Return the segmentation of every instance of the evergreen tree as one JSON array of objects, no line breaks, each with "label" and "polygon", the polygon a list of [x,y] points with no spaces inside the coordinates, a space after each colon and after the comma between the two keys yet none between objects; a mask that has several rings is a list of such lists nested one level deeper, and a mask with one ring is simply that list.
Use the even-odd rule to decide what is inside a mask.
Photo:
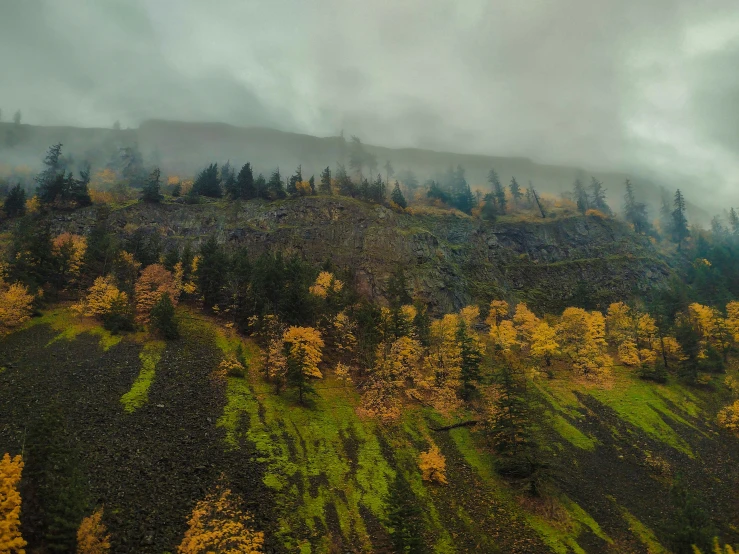
[{"label": "evergreen tree", "polygon": [[673,228],[672,205],[671,207],[672,200],[670,196],[664,188],[661,188],[660,226],[663,236],[673,237]]},{"label": "evergreen tree", "polygon": [[150,314],[151,327],[161,336],[167,340],[173,340],[179,338],[179,332],[175,316],[175,309],[169,294],[165,292],[152,308]]},{"label": "evergreen tree", "polygon": [[254,186],[257,197],[267,200],[269,199],[269,191],[265,177],[260,173],[257,177],[254,182]]},{"label": "evergreen tree", "polygon": [[481,210],[481,215],[482,219],[493,222],[497,219],[497,209],[496,204],[495,197],[493,193],[487,193],[484,197],[484,203]]},{"label": "evergreen tree", "polygon": [[322,171],[320,178],[319,191],[321,194],[330,195],[332,194],[331,181],[331,172],[328,166]]},{"label": "evergreen tree", "polygon": [[533,186],[531,184],[530,189],[531,193],[535,203],[539,210],[542,218],[546,218],[546,215],[542,205],[539,199],[537,192]]},{"label": "evergreen tree", "polygon": [[233,189],[230,191],[226,190],[231,198],[247,200],[255,198],[258,196],[252,169],[250,163],[246,163],[241,169],[234,183]]},{"label": "evergreen tree", "polygon": [[505,190],[495,170],[491,169],[489,173],[488,180],[491,186],[491,190],[497,214],[504,215],[507,209],[507,202]]},{"label": "evergreen tree", "polygon": [[509,187],[514,206],[518,208],[521,199],[523,195],[522,194],[520,186],[515,178],[516,177],[512,177]]},{"label": "evergreen tree", "polygon": [[175,271],[175,266],[180,260],[179,253],[177,247],[172,247],[167,250],[164,256],[162,264],[168,271],[173,272]]},{"label": "evergreen tree", "polygon": [[304,405],[305,396],[309,394],[315,394],[315,390],[305,370],[306,366],[306,354],[302,346],[294,347],[289,343],[285,343],[286,369],[286,383],[287,387],[296,390],[298,394],[300,404]]},{"label": "evergreen tree", "polygon": [[25,213],[25,208],[26,196],[25,191],[19,182],[12,188],[10,190],[7,197],[6,197],[3,205],[3,209],[7,217],[12,218],[12,217],[23,216]]},{"label": "evergreen tree", "polygon": [[142,189],[141,200],[147,203],[159,203],[163,198],[161,193],[160,172],[159,168],[155,168],[146,180]]},{"label": "evergreen tree", "polygon": [[201,245],[200,254],[201,258],[197,268],[197,282],[199,290],[203,297],[204,304],[208,309],[220,303],[222,296],[222,290],[227,277],[228,265],[228,258],[222,247],[218,243],[215,236],[211,236]]},{"label": "evergreen tree", "polygon": [[303,178],[302,177],[302,165],[299,165],[296,170],[295,174],[290,177],[287,184],[287,191],[288,195],[292,196],[297,194],[297,183],[302,182]]},{"label": "evergreen tree", "polygon": [[602,182],[592,177],[590,187],[590,196],[592,207],[607,215],[612,214],[611,210],[606,201],[606,192]]},{"label": "evergreen tree", "polygon": [[625,182],[626,190],[624,211],[626,220],[634,226],[635,232],[641,234],[651,232],[651,225],[649,221],[646,204],[637,201],[635,197],[633,186],[628,178]]},{"label": "evergreen tree", "polygon": [[482,361],[482,352],[468,328],[464,318],[459,318],[459,322],[456,334],[456,340],[460,350],[460,375],[461,387],[459,392],[462,399],[469,400],[473,397],[476,391],[475,383],[480,379],[480,368]]},{"label": "evergreen tree", "polygon": [[370,192],[371,187],[369,182],[366,178],[362,178],[359,189],[359,197],[364,200],[369,200],[371,197],[371,190]]},{"label": "evergreen tree", "polygon": [[391,200],[400,207],[406,209],[407,205],[405,198],[400,188],[398,181],[395,181],[395,185],[391,195]]},{"label": "evergreen tree", "polygon": [[220,177],[221,175],[221,182],[223,186],[224,191],[231,196],[229,192],[235,190],[236,186],[236,178],[235,171],[228,160],[221,168]]},{"label": "evergreen tree", "polygon": [[272,174],[267,184],[267,188],[270,200],[276,200],[281,199],[286,197],[286,194],[279,169],[278,167]]},{"label": "evergreen tree", "polygon": [[107,274],[111,271],[118,249],[116,239],[109,222],[110,209],[106,204],[97,208],[96,221],[87,236],[87,247],[84,254],[81,274],[84,278],[84,286],[90,286],[95,278]]},{"label": "evergreen tree", "polygon": [[672,218],[673,226],[672,230],[673,234],[673,239],[678,245],[678,250],[682,249],[683,242],[690,236],[690,233],[686,216],[686,205],[684,197],[679,189],[675,192],[674,205],[674,209],[672,213]]},{"label": "evergreen tree", "polygon": [[577,206],[578,210],[584,215],[590,206],[590,199],[584,185],[580,180],[581,179],[576,179],[574,183],[574,196]]},{"label": "evergreen tree", "polygon": [[123,179],[128,186],[135,188],[139,188],[143,183],[146,177],[146,173],[143,164],[143,158],[137,146],[132,146],[121,148],[119,155],[120,159],[119,163]]},{"label": "evergreen tree", "polygon": [[687,485],[683,477],[679,475],[675,478],[674,483],[670,490],[669,498],[676,512],[666,525],[672,548],[676,554],[694,554],[694,546],[705,552],[709,552],[715,532],[709,515]]},{"label": "evergreen tree", "polygon": [[79,179],[73,179],[70,188],[70,193],[71,199],[80,207],[86,207],[92,205],[92,202],[89,191],[89,185],[91,178],[91,168],[89,163],[85,163],[79,172]]},{"label": "evergreen tree", "polygon": [[731,232],[734,237],[739,237],[739,216],[736,211],[734,207],[731,207],[729,211],[729,223]]},{"label": "evergreen tree", "polygon": [[370,199],[376,202],[381,203],[385,202],[387,193],[387,190],[384,182],[380,174],[378,172],[377,177],[370,187]]},{"label": "evergreen tree", "polygon": [[173,198],[178,198],[181,196],[182,192],[182,186],[180,182],[178,182],[173,186],[171,194]]},{"label": "evergreen tree", "polygon": [[34,292],[53,280],[55,266],[52,251],[51,229],[48,222],[29,214],[19,220],[13,232],[8,258],[9,281],[19,281]]},{"label": "evergreen tree", "polygon": [[35,179],[38,186],[38,193],[39,200],[43,203],[48,204],[52,203],[64,194],[65,182],[65,163],[61,155],[62,143],[57,143],[49,148],[43,162],[45,168]]},{"label": "evergreen tree", "polygon": [[348,175],[343,165],[339,165],[336,171],[336,180],[340,195],[353,197],[357,196],[358,191],[357,188]]},{"label": "evergreen tree", "polygon": [[407,554],[424,554],[427,550],[422,539],[423,527],[423,513],[418,501],[413,492],[410,485],[401,471],[397,471],[395,477],[388,488],[388,497],[386,501],[387,509],[387,521],[395,552]]},{"label": "evergreen tree", "polygon": [[199,173],[194,182],[191,192],[194,195],[204,196],[214,198],[219,198],[222,196],[221,183],[221,179],[219,175],[218,167],[218,163],[213,163]]},{"label": "evergreen tree", "polygon": [[315,177],[316,176],[312,175],[309,180],[308,182],[311,189],[311,194],[314,195],[317,193],[315,182]]}]

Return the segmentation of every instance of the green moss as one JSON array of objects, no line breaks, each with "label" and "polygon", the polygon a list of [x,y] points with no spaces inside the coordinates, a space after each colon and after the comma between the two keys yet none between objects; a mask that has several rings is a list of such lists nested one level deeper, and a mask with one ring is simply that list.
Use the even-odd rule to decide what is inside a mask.
[{"label": "green moss", "polygon": [[575,531],[578,536],[584,529],[585,526],[595,535],[609,544],[613,544],[613,540],[606,534],[602,530],[597,522],[575,502],[564,496],[562,502],[573,521],[580,525],[578,526]]},{"label": "green moss", "polygon": [[620,506],[619,508],[625,521],[628,523],[629,529],[639,540],[646,548],[648,554],[669,554],[669,551],[660,544],[652,530],[641,522],[627,510]]},{"label": "green moss", "polygon": [[148,391],[154,379],[156,366],[160,359],[166,345],[165,341],[152,341],[146,343],[139,355],[142,365],[141,369],[129,392],[125,393],[121,398],[121,402],[126,412],[131,413],[145,404],[148,400]]},{"label": "green moss", "polygon": [[95,336],[99,337],[99,345],[104,351],[108,351],[112,347],[120,343],[122,339],[122,335],[114,335],[102,327],[98,322],[91,318],[86,318],[78,315],[68,308],[58,308],[45,313],[41,317],[32,319],[27,325],[28,327],[40,324],[48,325],[58,334],[47,343],[47,347],[60,340],[72,341],[78,336],[84,333],[89,333]]},{"label": "green moss", "polygon": [[596,441],[587,436],[568,421],[562,416],[557,414],[552,417],[552,426],[561,436],[575,447],[590,451],[594,450],[596,445]]}]

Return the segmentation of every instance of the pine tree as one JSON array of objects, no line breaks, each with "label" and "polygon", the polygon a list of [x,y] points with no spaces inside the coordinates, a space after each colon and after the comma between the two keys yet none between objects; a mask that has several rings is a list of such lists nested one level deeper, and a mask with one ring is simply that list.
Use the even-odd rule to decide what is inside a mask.
[{"label": "pine tree", "polygon": [[266,180],[263,174],[260,173],[257,177],[254,182],[254,186],[257,197],[262,199],[269,200],[269,191]]},{"label": "pine tree", "polygon": [[319,192],[325,195],[332,195],[331,178],[331,174],[330,167],[327,166],[322,172],[320,177]]},{"label": "pine tree", "polygon": [[141,200],[147,203],[159,203],[163,198],[161,193],[160,172],[159,168],[155,168],[146,180],[142,189]]},{"label": "pine tree", "polygon": [[481,209],[481,218],[487,221],[494,222],[497,218],[497,209],[496,204],[495,197],[493,193],[487,193],[484,197],[484,201],[483,205]]},{"label": "pine tree", "polygon": [[233,189],[229,194],[233,199],[238,199],[249,200],[257,197],[257,192],[254,180],[253,172],[250,163],[246,163],[240,170],[235,182]]},{"label": "pine tree", "polygon": [[686,205],[684,197],[679,189],[675,192],[674,205],[674,209],[672,213],[673,229],[673,239],[678,245],[678,250],[681,250],[684,242],[690,235],[690,233],[686,216]]},{"label": "pine tree", "polygon": [[739,237],[739,216],[736,211],[734,207],[731,207],[729,211],[729,223],[731,231],[734,237]]},{"label": "pine tree", "polygon": [[65,165],[61,155],[62,147],[62,143],[57,143],[49,148],[43,162],[45,168],[35,179],[38,186],[38,197],[41,202],[47,204],[53,203],[56,199],[62,195],[64,191],[65,175]]},{"label": "pine tree", "polygon": [[606,191],[603,186],[603,183],[593,177],[592,176],[590,187],[590,195],[592,207],[597,210],[598,210],[607,215],[611,215],[611,210],[606,201]]},{"label": "pine tree", "polygon": [[509,187],[513,201],[514,206],[518,208],[520,200],[522,198],[522,194],[520,186],[515,178],[516,177],[512,177]]},{"label": "pine tree", "polygon": [[302,165],[299,165],[297,168],[295,173],[289,179],[287,185],[287,195],[293,196],[297,194],[297,183],[302,182]]},{"label": "pine tree", "polygon": [[579,212],[584,215],[590,206],[590,199],[583,183],[577,178],[574,183],[574,196],[577,206]]},{"label": "pine tree", "polygon": [[92,205],[92,202],[89,191],[89,185],[91,178],[91,168],[89,163],[85,163],[79,172],[79,179],[73,179],[70,188],[70,199],[76,203],[80,207],[86,207]]},{"label": "pine tree", "polygon": [[173,340],[179,338],[179,332],[175,316],[175,310],[169,293],[164,293],[152,308],[150,314],[150,322],[153,329],[166,340]]},{"label": "pine tree", "polygon": [[304,349],[300,344],[294,347],[289,343],[285,343],[286,369],[285,379],[287,387],[295,389],[298,392],[299,402],[302,406],[304,404],[305,396],[309,394],[315,394],[315,390],[312,385],[306,371],[306,353]]},{"label": "pine tree", "polygon": [[400,188],[398,181],[396,179],[395,183],[394,188],[392,192],[391,197],[392,202],[405,209],[407,205],[405,198]]},{"label": "pine tree", "polygon": [[497,172],[492,168],[489,173],[488,180],[491,186],[491,190],[497,214],[502,215],[506,214],[507,202],[505,190],[499,179]]},{"label": "pine tree", "polygon": [[382,176],[378,173],[377,177],[370,187],[370,199],[376,202],[381,203],[385,202],[387,192],[385,184],[381,177]]},{"label": "pine tree", "polygon": [[474,337],[468,328],[464,318],[460,317],[458,327],[456,333],[456,340],[460,349],[460,375],[461,387],[459,392],[461,397],[465,400],[470,400],[474,395],[476,391],[475,383],[480,379],[480,368],[482,361],[482,352]]},{"label": "pine tree", "polygon": [[221,168],[220,176],[223,189],[228,194],[236,188],[236,177],[235,172],[228,160]]},{"label": "pine tree", "polygon": [[651,225],[648,217],[646,204],[637,201],[635,197],[633,186],[629,179],[626,179],[625,184],[626,188],[625,203],[624,207],[625,215],[625,219],[634,226],[634,231],[639,234],[651,232]]},{"label": "pine tree", "polygon": [[339,165],[336,171],[336,180],[340,195],[353,197],[357,196],[358,191],[357,188],[347,173],[343,165]]},{"label": "pine tree", "polygon": [[387,526],[391,529],[390,533],[395,552],[407,554],[421,554],[427,551],[422,538],[423,528],[423,513],[410,485],[403,475],[401,471],[397,471],[394,479],[388,488],[388,496],[386,501],[387,509]]},{"label": "pine tree", "polygon": [[270,199],[274,200],[281,199],[286,197],[286,192],[284,188],[282,179],[279,168],[276,168],[272,173],[268,182],[267,183],[267,188],[269,192]]},{"label": "pine tree", "polygon": [[221,181],[217,163],[213,163],[199,173],[194,182],[191,192],[192,194],[214,198],[219,198],[222,196]]},{"label": "pine tree", "polygon": [[215,236],[210,236],[202,245],[200,251],[200,259],[197,269],[197,277],[198,287],[203,297],[204,305],[210,309],[221,301],[222,289],[225,282],[228,266],[228,258],[222,247],[218,243]]},{"label": "pine tree", "polygon": [[313,175],[312,175],[309,180],[308,182],[311,189],[311,194],[314,195],[316,194],[315,176]]},{"label": "pine tree", "polygon": [[25,191],[19,183],[12,188],[10,190],[3,204],[3,209],[7,217],[12,218],[12,217],[23,216],[25,213],[25,208],[26,196]]}]

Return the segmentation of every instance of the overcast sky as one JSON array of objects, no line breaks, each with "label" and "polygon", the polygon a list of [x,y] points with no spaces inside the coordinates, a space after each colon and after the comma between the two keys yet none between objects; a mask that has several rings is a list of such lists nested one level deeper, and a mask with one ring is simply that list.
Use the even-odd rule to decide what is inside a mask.
[{"label": "overcast sky", "polygon": [[366,142],[390,146],[412,146],[497,155],[522,155],[543,162],[693,176],[697,186],[716,186],[739,201],[739,4],[734,0],[191,0],[0,0],[0,105],[5,121],[18,108],[28,123],[109,126],[116,120],[129,127],[151,117],[267,126],[319,135],[358,134]]}]

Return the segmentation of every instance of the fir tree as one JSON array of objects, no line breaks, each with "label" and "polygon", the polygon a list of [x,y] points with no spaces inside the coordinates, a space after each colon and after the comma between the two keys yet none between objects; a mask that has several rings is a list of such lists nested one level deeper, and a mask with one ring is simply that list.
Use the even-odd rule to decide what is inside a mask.
[{"label": "fir tree", "polygon": [[199,173],[195,180],[191,191],[193,195],[204,196],[214,198],[219,198],[222,196],[221,183],[221,179],[219,175],[218,167],[218,163],[213,163]]},{"label": "fir tree", "polygon": [[370,187],[370,199],[376,202],[381,203],[385,202],[386,198],[387,190],[384,182],[380,174],[378,172],[377,177]]},{"label": "fir tree", "polygon": [[236,177],[234,169],[231,166],[229,160],[222,166],[220,174],[221,178],[221,182],[226,193],[229,194],[229,191],[233,191],[236,187]]},{"label": "fir tree", "polygon": [[481,215],[482,219],[493,222],[497,219],[498,211],[497,209],[495,197],[493,193],[487,193],[484,197],[484,202],[481,211]]},{"label": "fir tree", "polygon": [[336,171],[336,178],[339,194],[345,196],[356,197],[358,192],[357,188],[347,173],[343,165],[339,165]]},{"label": "fir tree", "polygon": [[292,196],[297,194],[297,183],[302,182],[302,167],[300,164],[297,168],[295,173],[288,179],[287,188],[287,194]]},{"label": "fir tree", "polygon": [[63,195],[65,183],[65,166],[64,161],[61,155],[62,143],[57,143],[49,148],[43,162],[45,168],[35,179],[38,186],[38,197],[41,202],[47,204],[53,203],[59,197]]},{"label": "fir tree", "polygon": [[590,199],[583,183],[577,178],[574,183],[574,196],[577,206],[579,212],[584,215],[590,206]]},{"label": "fir tree", "polygon": [[423,528],[423,513],[410,485],[403,475],[401,471],[397,471],[394,479],[388,488],[388,496],[386,501],[387,509],[387,521],[395,552],[407,554],[421,554],[427,552],[422,538]]},{"label": "fir tree", "polygon": [[405,198],[400,188],[398,181],[395,181],[394,188],[391,195],[391,200],[397,205],[405,209],[407,205]]},{"label": "fir tree", "polygon": [[319,192],[325,195],[332,195],[331,180],[331,172],[329,167],[327,166],[322,172],[320,177]]},{"label": "fir tree", "polygon": [[456,334],[456,340],[460,350],[460,375],[461,387],[459,392],[462,399],[469,400],[473,397],[476,391],[475,383],[480,379],[480,368],[482,361],[482,352],[468,328],[464,318],[459,318],[459,322]]},{"label": "fir tree", "polygon": [[498,215],[505,215],[507,208],[507,200],[505,190],[495,170],[491,168],[488,178],[488,182],[490,183],[496,210]]},{"label": "fir tree", "polygon": [[611,215],[611,210],[606,201],[606,191],[601,182],[592,176],[590,187],[590,194],[591,204],[594,209],[598,210],[607,215]]},{"label": "fir tree", "polygon": [[302,346],[292,347],[291,343],[285,343],[286,369],[285,379],[287,387],[296,390],[298,394],[300,404],[304,406],[305,396],[309,394],[315,394],[315,390],[312,385],[310,379],[305,370],[306,366],[306,354]]},{"label": "fir tree", "polygon": [[11,218],[24,215],[25,211],[26,193],[22,186],[18,183],[12,188],[10,190],[3,204],[3,209],[7,217]]},{"label": "fir tree", "polygon": [[173,340],[179,338],[179,332],[175,316],[175,309],[169,294],[165,292],[152,308],[150,314],[150,320],[152,328],[161,336],[167,340]]},{"label": "fir tree", "polygon": [[257,177],[254,182],[254,186],[257,197],[262,199],[269,200],[269,191],[266,180],[263,174],[260,173]]},{"label": "fir tree", "polygon": [[674,209],[672,213],[672,220],[673,226],[672,231],[673,235],[673,239],[678,245],[678,250],[681,250],[684,242],[690,235],[690,233],[686,216],[686,205],[684,197],[679,189],[675,192],[674,205]]},{"label": "fir tree", "polygon": [[519,206],[520,200],[522,198],[522,194],[520,186],[515,178],[516,177],[512,177],[509,187],[514,206],[517,207]]},{"label": "fir tree", "polygon": [[633,186],[628,178],[625,182],[626,190],[624,210],[626,220],[634,226],[634,231],[640,234],[647,233],[652,230],[649,221],[646,204],[637,201],[635,197]]},{"label": "fir tree", "polygon": [[308,182],[311,189],[311,194],[314,195],[316,194],[315,176],[313,175],[312,175],[309,180]]},{"label": "fir tree", "polygon": [[141,200],[147,203],[159,203],[163,198],[161,193],[160,172],[159,168],[155,168],[146,180],[142,189]]},{"label": "fir tree", "polygon": [[211,308],[219,303],[221,299],[223,286],[226,280],[228,267],[228,258],[222,247],[218,243],[215,236],[210,236],[202,245],[200,251],[201,258],[197,268],[197,281],[199,290],[203,297],[204,304],[207,308]]},{"label": "fir tree", "polygon": [[240,199],[247,200],[255,198],[258,196],[252,169],[250,163],[246,163],[240,170],[235,182],[233,189],[234,190],[228,194],[234,199]]},{"label": "fir tree", "polygon": [[278,167],[272,174],[267,184],[267,189],[269,196],[270,200],[276,200],[281,199],[286,197],[286,193],[284,188],[283,183],[279,169]]},{"label": "fir tree", "polygon": [[739,216],[736,211],[734,207],[731,207],[729,211],[729,223],[731,232],[734,237],[739,237]]},{"label": "fir tree", "polygon": [[89,185],[91,178],[91,168],[89,163],[85,163],[79,172],[79,179],[73,179],[70,188],[70,199],[76,203],[80,207],[86,207],[92,205],[92,202],[89,191]]}]

